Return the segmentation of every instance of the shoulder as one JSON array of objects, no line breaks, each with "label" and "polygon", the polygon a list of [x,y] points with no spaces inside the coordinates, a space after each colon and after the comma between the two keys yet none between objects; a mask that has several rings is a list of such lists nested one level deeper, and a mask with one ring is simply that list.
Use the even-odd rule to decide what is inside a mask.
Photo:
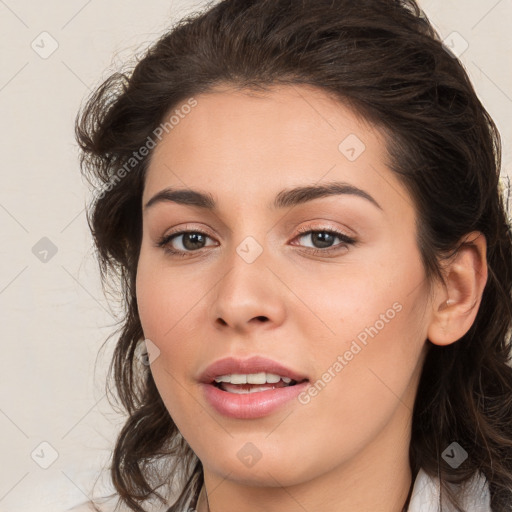
[{"label": "shoulder", "polygon": [[[439,512],[440,496],[440,484],[438,478],[429,476],[423,469],[420,469],[414,483],[413,490],[408,510],[407,512]],[[468,512],[492,512],[490,504],[490,495],[487,481],[483,475],[478,473],[461,489],[462,493],[461,497],[464,509]],[[453,509],[448,503],[443,502],[443,506],[442,510],[452,511]]]}]

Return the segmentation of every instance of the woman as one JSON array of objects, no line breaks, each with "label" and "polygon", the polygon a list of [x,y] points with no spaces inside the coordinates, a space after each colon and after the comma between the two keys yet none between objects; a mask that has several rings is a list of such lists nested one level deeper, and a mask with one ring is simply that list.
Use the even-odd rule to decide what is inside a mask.
[{"label": "woman", "polygon": [[83,168],[98,189],[89,217],[103,276],[121,277],[127,312],[111,366],[117,392],[129,416],[117,440],[111,466],[112,480],[124,510],[144,511],[157,500],[161,510],[210,512],[255,511],[508,511],[512,506],[512,382],[510,329],[512,321],[512,239],[499,187],[501,141],[494,123],[479,101],[462,65],[444,45],[414,1],[226,0],[182,21],[152,46],[130,74],[113,74],[91,97],[76,121]]}]

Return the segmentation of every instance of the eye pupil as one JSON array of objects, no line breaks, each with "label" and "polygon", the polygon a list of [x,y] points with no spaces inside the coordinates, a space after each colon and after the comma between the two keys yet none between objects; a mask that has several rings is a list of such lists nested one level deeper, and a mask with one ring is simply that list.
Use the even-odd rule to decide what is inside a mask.
[{"label": "eye pupil", "polygon": [[[204,236],[200,233],[196,233],[190,232],[192,233],[187,233],[183,234],[183,245],[186,249],[191,250],[202,248],[202,244],[204,244]],[[201,245],[198,247],[195,245],[197,244]]]},{"label": "eye pupil", "polygon": [[319,242],[321,248],[325,247],[329,247],[332,243],[334,238],[334,235],[330,233],[326,232],[316,232],[318,233],[313,233],[311,234],[313,242],[313,243],[318,242]]}]

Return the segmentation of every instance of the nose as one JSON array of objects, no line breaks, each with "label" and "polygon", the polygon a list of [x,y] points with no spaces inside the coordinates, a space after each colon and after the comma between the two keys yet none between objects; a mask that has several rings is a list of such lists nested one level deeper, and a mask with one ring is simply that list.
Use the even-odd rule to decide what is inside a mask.
[{"label": "nose", "polygon": [[247,333],[255,329],[272,329],[282,324],[285,316],[284,296],[286,288],[275,275],[276,271],[267,267],[264,252],[254,261],[248,262],[234,250],[233,253],[227,262],[223,276],[212,291],[211,297],[210,316],[216,329],[225,330],[231,329],[240,334]]}]

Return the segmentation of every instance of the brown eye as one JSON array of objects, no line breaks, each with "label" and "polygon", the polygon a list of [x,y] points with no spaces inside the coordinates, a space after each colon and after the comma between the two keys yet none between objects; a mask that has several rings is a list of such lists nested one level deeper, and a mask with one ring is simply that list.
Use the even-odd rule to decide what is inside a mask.
[{"label": "brown eye", "polygon": [[206,240],[210,238],[207,234],[200,231],[182,231],[177,233],[173,233],[162,238],[157,244],[158,247],[165,248],[166,251],[172,254],[182,255],[184,256],[188,253],[195,252],[206,247]]},{"label": "brown eye", "polygon": [[337,237],[330,232],[324,231],[319,231],[315,232],[313,231],[309,233],[311,234],[303,235],[299,238],[307,237],[305,236],[309,237],[316,249],[317,248],[326,248],[331,247]]},{"label": "brown eye", "polygon": [[[302,234],[295,238],[300,239],[305,238],[310,240],[313,245],[314,246],[309,248],[313,252],[318,254],[327,253],[331,251],[335,251],[341,248],[347,248],[348,245],[353,245],[356,241],[352,238],[336,230],[328,229],[316,229],[304,228],[300,230]],[[340,241],[342,242],[334,245],[336,239],[342,240]]]}]

